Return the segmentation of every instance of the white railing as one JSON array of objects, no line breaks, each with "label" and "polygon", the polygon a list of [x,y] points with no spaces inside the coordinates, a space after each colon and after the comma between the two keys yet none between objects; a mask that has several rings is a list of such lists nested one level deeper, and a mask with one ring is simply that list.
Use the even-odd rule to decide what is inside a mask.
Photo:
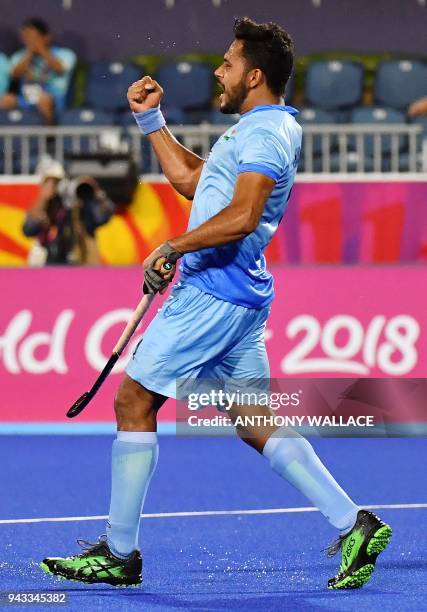
[{"label": "white railing", "polygon": [[[303,143],[300,173],[355,172],[359,173],[402,172],[415,173],[423,171],[423,154],[422,127],[418,125],[376,125],[333,124],[329,125],[310,125],[303,128]],[[0,150],[3,154],[0,164],[0,172],[6,174],[28,174],[33,172],[38,159],[47,153],[62,163],[71,155],[81,154],[105,156],[118,153],[131,153],[142,172],[156,174],[161,172],[158,162],[151,148],[145,143],[137,127],[100,126],[88,127],[20,127],[0,127]],[[175,126],[171,128],[174,134],[185,146],[206,158],[215,140],[228,129],[229,125],[202,124],[195,126]]]}]

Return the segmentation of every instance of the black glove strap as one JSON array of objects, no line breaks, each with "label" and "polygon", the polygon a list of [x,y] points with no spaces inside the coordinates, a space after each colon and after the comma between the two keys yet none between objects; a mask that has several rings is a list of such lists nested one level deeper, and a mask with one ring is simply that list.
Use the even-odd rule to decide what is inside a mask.
[{"label": "black glove strap", "polygon": [[168,263],[170,263],[175,264],[177,260],[181,258],[183,254],[177,251],[172,247],[168,241],[164,242],[159,248],[159,251],[165,256]]}]

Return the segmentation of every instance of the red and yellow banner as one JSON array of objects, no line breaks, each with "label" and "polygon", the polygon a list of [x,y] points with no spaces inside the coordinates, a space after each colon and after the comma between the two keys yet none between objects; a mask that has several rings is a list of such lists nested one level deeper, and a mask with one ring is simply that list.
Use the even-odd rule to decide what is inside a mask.
[{"label": "red and yellow banner", "polygon": [[[302,178],[296,184],[284,219],[266,253],[269,264],[280,263],[304,264],[321,263],[387,263],[427,261],[427,182],[385,181],[325,182],[306,182]],[[131,265],[140,263],[160,243],[185,231],[191,203],[177,193],[167,182],[140,182],[128,210],[115,216],[97,231],[97,240],[102,262],[107,265]],[[36,182],[24,182],[17,177],[16,182],[0,182],[0,266],[25,266],[32,242],[21,233],[26,211],[32,206],[39,190]]]}]

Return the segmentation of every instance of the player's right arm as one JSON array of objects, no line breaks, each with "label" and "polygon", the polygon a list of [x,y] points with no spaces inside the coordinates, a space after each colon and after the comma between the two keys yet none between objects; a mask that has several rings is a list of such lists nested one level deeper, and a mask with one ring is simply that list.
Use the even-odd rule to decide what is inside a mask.
[{"label": "player's right arm", "polygon": [[[202,171],[204,160],[179,143],[166,126],[147,135],[165,175],[175,189],[185,197],[189,199],[193,198]],[[146,76],[129,87],[127,96],[131,110],[136,113],[143,112],[158,106],[163,95],[163,90],[158,83],[150,77]]]}]

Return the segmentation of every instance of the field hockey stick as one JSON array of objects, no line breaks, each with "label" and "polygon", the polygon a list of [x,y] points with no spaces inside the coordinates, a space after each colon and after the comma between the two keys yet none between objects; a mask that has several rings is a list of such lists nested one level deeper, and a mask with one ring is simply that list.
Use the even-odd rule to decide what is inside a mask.
[{"label": "field hockey stick", "polygon": [[[155,294],[145,294],[139,303],[116,344],[110,357],[99,376],[90,390],[85,392],[71,407],[65,415],[69,418],[73,418],[80,414],[93,398],[103,383],[110,373],[135,331],[151,304],[154,298]],[[172,269],[172,264],[166,262],[162,267],[167,270]]]}]

